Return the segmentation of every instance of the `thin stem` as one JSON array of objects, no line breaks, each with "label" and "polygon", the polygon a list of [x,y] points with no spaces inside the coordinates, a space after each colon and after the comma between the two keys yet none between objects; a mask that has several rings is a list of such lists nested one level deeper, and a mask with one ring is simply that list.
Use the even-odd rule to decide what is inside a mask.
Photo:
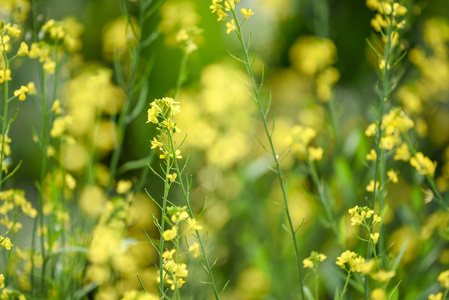
[{"label": "thin stem", "polygon": [[275,149],[266,117],[266,114],[262,106],[261,97],[260,93],[261,89],[256,82],[255,76],[252,69],[252,65],[249,56],[248,49],[242,34],[241,27],[234,9],[231,9],[236,25],[236,33],[241,44],[246,59],[244,60],[247,72],[250,77],[253,88],[253,96],[263,122],[264,129],[270,145],[271,152],[275,165],[276,173],[277,173],[283,196],[285,211],[288,222],[288,228],[293,241],[296,256],[296,260],[300,281],[300,289],[301,299],[306,299],[305,297],[303,285],[303,277],[301,263],[302,260],[300,254],[296,238],[296,231],[292,221],[288,204],[288,199],[280,165]]},{"label": "thin stem", "polygon": [[[162,208],[161,217],[160,231],[159,250],[160,255],[159,256],[159,265],[160,275],[159,273],[160,284],[159,289],[160,287],[160,294],[162,298],[164,294],[164,263],[163,259],[162,254],[164,251],[164,239],[162,235],[165,229],[165,222],[167,203],[169,190],[170,188],[170,184],[169,180],[165,177],[164,186],[164,191]],[[170,157],[167,157],[166,172],[166,174],[169,174],[171,167]]]},{"label": "thin stem", "polygon": [[340,300],[342,300],[345,293],[346,293],[350,278],[351,274],[351,271],[348,271],[348,273],[344,287],[342,292],[340,296]]},{"label": "thin stem", "polygon": [[[179,166],[178,161],[176,158],[176,150],[174,144],[172,133],[168,129],[167,131],[168,139],[171,152],[174,162],[174,169],[176,172],[179,179],[179,182],[185,203],[187,207],[189,215],[193,219],[195,218],[191,206],[189,196],[189,191],[186,187],[183,180],[181,170]],[[207,254],[204,245],[204,243],[198,230],[195,230],[196,237],[199,243],[201,250],[203,256],[204,266],[209,276],[214,292],[215,299],[219,300],[220,298],[214,276],[212,271],[212,267],[207,257]]]}]

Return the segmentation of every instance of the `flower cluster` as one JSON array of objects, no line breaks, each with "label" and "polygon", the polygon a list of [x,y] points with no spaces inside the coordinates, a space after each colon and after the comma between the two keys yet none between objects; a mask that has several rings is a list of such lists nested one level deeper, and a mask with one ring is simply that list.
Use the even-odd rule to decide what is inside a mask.
[{"label": "flower cluster", "polygon": [[316,131],[312,128],[299,125],[295,125],[291,130],[290,134],[285,137],[285,142],[300,159],[308,159],[312,161],[321,160],[323,156],[323,149],[320,147],[315,147],[309,146],[312,141],[316,135]]},{"label": "flower cluster", "polygon": [[336,264],[340,266],[343,269],[349,272],[353,272],[362,270],[365,262],[365,259],[361,256],[356,253],[349,250],[348,250],[344,252],[337,258]]},{"label": "flower cluster", "polygon": [[376,214],[375,214],[374,210],[372,210],[369,208],[365,206],[363,207],[359,207],[358,205],[354,207],[348,210],[348,211],[351,216],[351,224],[352,226],[357,225],[361,225],[366,224],[367,220],[373,217],[373,225],[374,225],[381,222],[382,218]]},{"label": "flower cluster", "polygon": [[313,268],[318,267],[319,263],[323,261],[327,258],[327,256],[321,253],[315,252],[317,251],[312,251],[310,256],[307,258],[303,260],[303,264],[304,268]]},{"label": "flower cluster", "polygon": [[[196,220],[190,217],[186,207],[171,206],[167,208],[167,212],[170,217],[168,221],[172,228],[165,230],[162,234],[162,238],[166,241],[172,242],[174,248],[166,251],[162,254],[163,262],[164,263],[162,276],[165,283],[169,284],[171,289],[181,288],[185,282],[184,278],[188,276],[188,272],[186,264],[180,262],[180,254],[179,256],[181,238],[189,232],[194,231],[201,230],[202,226],[198,225]],[[194,257],[198,257],[200,255],[199,248],[199,244],[195,242],[188,248],[189,252],[193,253]],[[180,233],[180,227],[185,223],[189,224],[187,228],[184,232]],[[158,283],[161,279],[160,272],[157,278]]]},{"label": "flower cluster", "polygon": [[310,77],[315,81],[316,93],[319,100],[323,102],[328,102],[332,97],[332,89],[339,79],[340,75],[337,69],[333,67],[337,60],[337,49],[335,45],[330,39],[320,38],[313,36],[306,36],[298,39],[290,49],[289,54],[293,67],[301,73]]},{"label": "flower cluster", "polygon": [[[209,6],[212,11],[212,13],[216,13],[218,17],[217,21],[226,20],[229,16],[227,12],[232,12],[231,20],[226,23],[227,30],[227,34],[237,30],[236,21],[238,21],[235,17],[235,10],[236,6],[239,2],[239,0],[224,0],[224,7],[223,4],[223,0],[212,0],[212,5]],[[246,9],[241,7],[241,12],[244,18],[243,22],[249,18],[250,16],[255,15],[251,8]]]},{"label": "flower cluster", "polygon": [[410,165],[414,167],[420,174],[427,176],[434,177],[435,171],[438,162],[434,162],[431,160],[421,152],[417,152],[415,156],[411,158],[410,159]]}]

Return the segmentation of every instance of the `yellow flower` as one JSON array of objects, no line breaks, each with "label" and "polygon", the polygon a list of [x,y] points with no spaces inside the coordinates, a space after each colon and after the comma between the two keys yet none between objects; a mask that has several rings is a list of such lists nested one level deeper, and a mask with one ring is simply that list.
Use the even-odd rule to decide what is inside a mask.
[{"label": "yellow flower", "polygon": [[12,80],[11,75],[11,70],[9,69],[5,69],[7,70],[0,70],[0,84],[4,83],[6,81],[10,81]]},{"label": "yellow flower", "polygon": [[374,123],[373,123],[369,125],[365,131],[365,135],[368,137],[374,136],[376,134],[377,130],[377,125]]},{"label": "yellow flower", "polygon": [[248,19],[251,15],[254,15],[254,12],[252,12],[251,8],[248,8],[248,10],[244,8],[243,9],[242,7],[241,12],[243,15],[244,16],[244,20]]},{"label": "yellow flower", "polygon": [[392,169],[387,172],[387,175],[389,179],[390,180],[394,183],[397,183],[398,181],[398,174]]},{"label": "yellow flower", "polygon": [[162,144],[155,136],[151,142],[151,149],[160,148],[164,145]]},{"label": "yellow flower", "polygon": [[231,19],[231,21],[226,23],[227,29],[226,33],[229,34],[237,29],[234,19]]},{"label": "yellow flower", "polygon": [[5,287],[4,280],[5,278],[3,274],[0,274],[0,288],[4,289],[3,288]]},{"label": "yellow flower", "polygon": [[11,240],[7,237],[0,237],[0,246],[4,247],[7,250],[11,250],[11,249],[13,245],[11,242]]},{"label": "yellow flower", "polygon": [[373,149],[371,149],[369,153],[366,155],[366,159],[369,161],[375,161],[377,158],[377,154],[375,150]]},{"label": "yellow flower", "polygon": [[162,235],[165,241],[170,241],[174,239],[175,239],[178,230],[177,226],[173,226],[172,229],[165,230]]},{"label": "yellow flower", "polygon": [[29,55],[29,49],[28,45],[24,42],[21,42],[21,44],[18,50],[17,55],[20,56],[25,56]]},{"label": "yellow flower", "polygon": [[195,243],[190,246],[189,249],[189,253],[190,251],[193,255],[195,259],[196,258],[200,256],[200,251],[199,244],[195,242]]},{"label": "yellow flower", "polygon": [[17,97],[18,95],[19,99],[19,100],[24,101],[26,98],[26,93],[30,91],[29,90],[28,87],[24,86],[21,86],[21,88],[17,90],[14,91],[14,96]]},{"label": "yellow flower", "polygon": [[129,180],[119,180],[117,184],[117,186],[116,190],[118,194],[124,194],[128,192],[131,188],[132,186],[132,182]]},{"label": "yellow flower", "polygon": [[168,174],[167,177],[170,181],[172,183],[176,180],[177,174],[175,173],[171,174]]},{"label": "yellow flower", "polygon": [[447,270],[443,272],[438,276],[438,280],[443,288],[448,289],[449,289],[449,270]]},{"label": "yellow flower", "polygon": [[410,163],[419,173],[423,175],[427,175],[433,178],[437,164],[437,162],[432,162],[428,157],[424,156],[422,152],[417,152],[415,156],[410,159]]},{"label": "yellow flower", "polygon": [[434,196],[434,194],[431,189],[426,189],[421,192],[423,192],[424,202],[425,204],[429,203],[433,200]]},{"label": "yellow flower", "polygon": [[59,99],[57,99],[53,102],[51,110],[52,111],[56,114],[59,115],[62,113],[61,104]]},{"label": "yellow flower", "polygon": [[187,222],[189,225],[188,229],[191,230],[189,229],[196,230],[202,230],[203,227],[200,225],[198,225],[196,220],[192,218],[188,218],[187,221]]},{"label": "yellow flower", "polygon": [[313,268],[313,262],[308,258],[307,258],[303,260],[303,267],[306,268]]},{"label": "yellow flower", "polygon": [[377,244],[379,236],[379,233],[372,233],[371,235],[370,233],[370,238],[372,239],[374,244]]},{"label": "yellow flower", "polygon": [[[367,187],[366,186],[366,191],[370,192],[374,192],[374,180],[371,180]],[[377,180],[376,182],[376,189],[377,191],[379,187],[379,183]]]},{"label": "yellow flower", "polygon": [[323,149],[320,147],[317,148],[313,147],[308,147],[309,160],[310,159],[312,161],[318,160],[318,161],[322,159],[323,155]]},{"label": "yellow flower", "polygon": [[431,294],[428,296],[428,300],[442,300],[443,293],[441,292],[440,292],[436,294]]},{"label": "yellow flower", "polygon": [[396,272],[395,270],[391,271],[379,270],[378,272],[371,275],[372,278],[382,283],[384,283],[395,276]]},{"label": "yellow flower", "polygon": [[395,159],[393,160],[400,160],[407,161],[409,160],[411,155],[410,154],[408,146],[404,143],[403,143],[398,147],[397,147],[393,158]]},{"label": "yellow flower", "polygon": [[168,261],[168,260],[172,260],[173,256],[173,255],[176,251],[176,249],[173,249],[169,251],[165,251],[162,255],[162,256],[164,263]]},{"label": "yellow flower", "polygon": [[44,64],[43,67],[46,73],[51,74],[53,74],[55,72],[56,62],[51,60],[47,60]]},{"label": "yellow flower", "polygon": [[371,300],[387,300],[387,297],[385,291],[381,288],[377,288],[371,291]]}]

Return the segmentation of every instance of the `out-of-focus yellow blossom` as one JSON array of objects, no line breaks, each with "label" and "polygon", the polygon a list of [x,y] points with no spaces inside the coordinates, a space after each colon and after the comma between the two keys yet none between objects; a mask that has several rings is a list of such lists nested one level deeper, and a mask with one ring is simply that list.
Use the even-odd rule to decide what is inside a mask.
[{"label": "out-of-focus yellow blossom", "polygon": [[61,117],[57,117],[53,122],[53,126],[50,132],[51,137],[55,138],[58,137],[62,136],[62,135],[73,123],[73,119],[69,116],[65,116]]},{"label": "out-of-focus yellow blossom", "polygon": [[177,174],[175,173],[171,174],[168,174],[167,177],[170,181],[172,183],[176,180]]},{"label": "out-of-focus yellow blossom", "polygon": [[130,190],[132,186],[132,182],[129,180],[119,180],[117,184],[116,192],[119,194],[125,194]]},{"label": "out-of-focus yellow blossom", "polygon": [[70,190],[74,190],[76,186],[76,182],[75,178],[70,174],[68,172],[65,176],[65,181],[67,186]]},{"label": "out-of-focus yellow blossom", "polygon": [[24,42],[21,42],[20,46],[17,53],[18,56],[25,56],[29,55],[29,49],[28,45]]},{"label": "out-of-focus yellow blossom", "polygon": [[327,256],[321,253],[315,252],[317,251],[312,251],[310,256],[307,258],[303,260],[303,267],[306,268],[313,268],[323,261],[327,258]]},{"label": "out-of-focus yellow blossom", "polygon": [[0,237],[0,246],[1,246],[7,250],[12,250],[10,249],[14,246],[13,245],[11,241],[10,238],[6,237]]},{"label": "out-of-focus yellow blossom", "polygon": [[375,150],[373,149],[371,149],[369,153],[366,156],[366,160],[371,161],[375,161],[377,158],[377,154]]},{"label": "out-of-focus yellow blossom", "polygon": [[443,289],[449,289],[449,270],[446,270],[439,274],[438,279]]},{"label": "out-of-focus yellow blossom", "polygon": [[322,159],[324,150],[320,147],[316,148],[317,147],[309,147],[307,148],[308,154],[308,158],[312,161],[318,160],[316,161],[318,161]]},{"label": "out-of-focus yellow blossom", "polygon": [[314,75],[336,62],[337,49],[331,40],[319,38],[314,36],[305,36],[298,39],[290,49],[289,53],[290,61],[295,68],[301,72],[309,76]]},{"label": "out-of-focus yellow blossom", "polygon": [[5,287],[4,280],[5,278],[3,274],[0,274],[0,288],[4,289],[3,288]]},{"label": "out-of-focus yellow blossom", "polygon": [[227,27],[226,33],[229,34],[232,32],[237,30],[237,29],[234,19],[231,19],[230,21],[226,23],[226,27]]},{"label": "out-of-focus yellow blossom", "polygon": [[414,167],[421,175],[427,176],[434,177],[436,166],[437,166],[437,162],[433,162],[426,156],[421,152],[417,152],[415,156],[410,159],[410,165]]},{"label": "out-of-focus yellow blossom", "polygon": [[424,203],[426,204],[430,203],[433,199],[434,198],[434,194],[431,189],[426,189],[422,191],[424,192],[423,193]]},{"label": "out-of-focus yellow blossom", "polygon": [[52,111],[57,115],[60,115],[62,112],[61,103],[59,99],[57,99],[53,102],[51,110]]},{"label": "out-of-focus yellow blossom", "polygon": [[376,183],[374,186],[374,180],[371,180],[369,184],[366,187],[366,191],[370,192],[374,192],[375,189],[377,191],[379,188],[379,181],[376,181]]},{"label": "out-of-focus yellow blossom", "polygon": [[117,53],[118,57],[124,57],[128,50],[128,47],[134,47],[137,43],[137,39],[133,32],[133,29],[138,36],[140,36],[140,29],[137,22],[134,17],[129,18],[130,24],[128,24],[128,19],[126,16],[122,16],[106,24],[103,30],[103,38],[102,36],[103,44],[103,53],[104,57],[110,60],[113,60],[115,54]]},{"label": "out-of-focus yellow blossom", "polygon": [[291,133],[286,136],[285,140],[287,145],[289,145],[296,154],[300,157],[305,157],[307,147],[312,140],[316,136],[316,132],[313,128],[305,127],[300,125],[296,125],[291,129]]},{"label": "out-of-focus yellow blossom", "polygon": [[170,241],[175,239],[178,231],[178,227],[177,226],[173,226],[172,229],[168,229],[163,232],[162,237],[163,237],[165,241]]},{"label": "out-of-focus yellow blossom", "polygon": [[436,294],[431,294],[428,296],[428,300],[442,300],[443,294],[444,293],[440,292]]},{"label": "out-of-focus yellow blossom", "polygon": [[0,70],[0,84],[2,84],[7,81],[11,81],[12,80],[11,75],[11,70],[9,69],[5,69],[7,70]]},{"label": "out-of-focus yellow blossom", "polygon": [[411,85],[406,85],[399,88],[396,94],[396,96],[404,109],[405,113],[420,113],[422,110],[422,100],[419,95],[419,92],[415,86]]},{"label": "out-of-focus yellow blossom", "polygon": [[326,69],[323,72],[319,73],[316,79],[316,92],[319,99],[324,102],[328,102],[331,99],[332,95],[332,89],[335,84],[339,79],[340,75],[337,69],[331,67]]},{"label": "out-of-focus yellow blossom", "polygon": [[392,271],[379,270],[379,271],[373,274],[371,274],[371,277],[375,280],[380,281],[378,282],[384,283],[388,281],[388,280],[392,278],[396,275],[396,271],[392,270]]},{"label": "out-of-focus yellow blossom", "polygon": [[4,0],[0,2],[0,14],[7,22],[11,21],[13,22],[22,23],[26,21],[31,7],[30,1],[26,0]]},{"label": "out-of-focus yellow blossom", "polygon": [[110,151],[116,148],[118,139],[118,128],[116,123],[108,120],[104,120],[97,123],[94,130],[94,144],[97,150],[101,151],[106,152]]},{"label": "out-of-focus yellow blossom", "polygon": [[190,251],[193,255],[195,259],[196,258],[199,257],[201,253],[200,252],[200,248],[198,243],[196,242],[189,247],[189,253]]},{"label": "out-of-focus yellow blossom", "polygon": [[70,144],[68,143],[63,146],[63,159],[62,161],[63,165],[68,171],[75,172],[82,170],[85,166],[87,162],[88,158],[88,151],[84,145],[77,143]]},{"label": "out-of-focus yellow blossom", "polygon": [[203,229],[203,227],[202,226],[198,224],[197,220],[189,217],[187,220],[187,222],[189,225],[187,230],[196,230],[194,231],[198,230],[198,231]]},{"label": "out-of-focus yellow blossom", "polygon": [[111,226],[103,225],[98,225],[93,231],[91,244],[89,248],[88,257],[89,261],[94,264],[101,266],[107,263],[111,257],[117,254],[120,248],[121,242],[121,232]]},{"label": "out-of-focus yellow blossom", "polygon": [[377,288],[373,290],[372,289],[370,296],[371,294],[371,300],[386,300],[388,299],[386,294],[384,290],[381,288]]},{"label": "out-of-focus yellow blossom", "polygon": [[397,183],[398,181],[398,174],[392,169],[387,172],[387,175],[390,181],[394,182],[392,183]]},{"label": "out-of-focus yellow blossom", "polygon": [[[160,7],[161,20],[159,24],[159,31],[166,35],[165,41],[168,45],[173,47],[178,45],[179,41],[177,40],[177,36],[180,31],[184,29],[190,30],[198,27],[195,27],[200,23],[201,17],[196,11],[195,3],[192,1],[167,1]],[[192,30],[189,34],[190,36],[195,35],[200,32],[194,33]]]},{"label": "out-of-focus yellow blossom", "polygon": [[400,160],[407,161],[409,160],[411,156],[409,150],[409,149],[406,143],[402,143],[401,145],[396,148],[394,156],[394,160]]},{"label": "out-of-focus yellow blossom", "polygon": [[248,19],[250,16],[254,15],[254,12],[250,9],[252,8],[244,9],[246,8],[242,8],[241,11],[242,15],[243,13],[244,19],[244,20]]},{"label": "out-of-focus yellow blossom", "polygon": [[79,199],[79,203],[80,207],[85,214],[91,217],[96,217],[104,210],[104,206],[107,200],[106,194],[101,187],[95,185],[91,185],[84,188],[81,194]]},{"label": "out-of-focus yellow blossom", "polygon": [[198,44],[201,40],[201,34],[203,30],[195,26],[191,26],[193,27],[184,28],[179,31],[176,36],[176,40],[180,45],[181,49],[182,49],[187,53],[189,54],[193,52],[198,49]]},{"label": "out-of-focus yellow blossom", "polygon": [[[364,258],[356,253],[349,250],[348,250],[344,252],[337,258],[336,264],[340,266],[343,269],[349,272],[349,271],[354,272],[359,266],[364,264],[365,260]],[[346,267],[348,266],[349,268]]]},{"label": "out-of-focus yellow blossom", "polygon": [[373,123],[369,125],[368,125],[367,129],[365,131],[365,135],[368,137],[374,136],[376,134],[378,126],[376,125],[378,124]]}]

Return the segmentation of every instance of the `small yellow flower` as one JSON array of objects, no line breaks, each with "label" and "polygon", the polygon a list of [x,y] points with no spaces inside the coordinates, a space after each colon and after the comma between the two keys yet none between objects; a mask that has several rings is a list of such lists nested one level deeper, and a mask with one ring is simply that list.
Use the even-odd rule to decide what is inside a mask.
[{"label": "small yellow flower", "polygon": [[428,296],[428,300],[442,300],[443,294],[444,293],[440,292],[436,294],[431,294]]},{"label": "small yellow flower", "polygon": [[372,278],[382,283],[384,283],[388,281],[388,280],[392,278],[396,275],[396,271],[391,271],[379,270],[378,272],[371,275]]},{"label": "small yellow flower", "polygon": [[28,45],[24,42],[21,42],[21,44],[18,50],[17,55],[20,56],[25,56],[29,55],[29,49]]},{"label": "small yellow flower", "polygon": [[379,236],[379,233],[372,233],[371,235],[370,233],[370,237],[375,245],[376,244],[377,244]]},{"label": "small yellow flower", "polygon": [[[374,192],[374,180],[371,180],[367,187],[366,186],[366,191],[370,192]],[[377,180],[376,182],[376,189],[377,191],[379,187],[379,183]]]},{"label": "small yellow flower", "polygon": [[155,136],[151,142],[151,149],[160,148],[164,145],[162,144]]},{"label": "small yellow flower", "polygon": [[390,180],[394,183],[397,183],[398,181],[398,174],[392,169],[387,172],[387,175],[389,179]]},{"label": "small yellow flower", "polygon": [[166,241],[170,241],[176,238],[177,233],[178,229],[177,226],[173,226],[172,229],[165,230],[162,235],[164,240]]},{"label": "small yellow flower", "polygon": [[379,127],[374,123],[373,123],[369,125],[365,131],[365,135],[368,137],[374,136],[375,135],[377,131],[377,127]]},{"label": "small yellow flower", "polygon": [[171,174],[168,174],[167,177],[170,181],[172,183],[176,180],[177,174],[175,173]]},{"label": "small yellow flower", "polygon": [[427,175],[431,177],[434,177],[435,170],[437,165],[437,162],[432,162],[428,157],[424,156],[422,152],[417,152],[415,156],[410,159],[410,165],[414,167],[419,173],[426,176]]},{"label": "small yellow flower", "polygon": [[243,9],[242,7],[241,12],[243,15],[244,16],[244,20],[248,19],[251,15],[254,15],[254,12],[252,12],[251,8],[248,8],[248,10],[244,8]]},{"label": "small yellow flower", "polygon": [[0,288],[4,289],[3,288],[5,287],[4,280],[5,278],[3,274],[0,274]]},{"label": "small yellow flower", "polygon": [[129,180],[119,180],[117,184],[117,186],[116,190],[118,194],[124,194],[128,192],[131,188],[132,186],[132,182]]},{"label": "small yellow flower", "polygon": [[198,225],[196,220],[192,218],[189,217],[187,220],[187,222],[189,225],[188,229],[191,230],[189,229],[196,230],[201,230],[204,228],[200,225]]},{"label": "small yellow flower", "polygon": [[447,270],[443,272],[438,276],[438,281],[439,281],[442,287],[442,288],[447,289],[449,288],[449,270]]},{"label": "small yellow flower", "polygon": [[237,29],[234,19],[231,19],[231,21],[226,23],[227,29],[226,33],[229,34],[232,32],[237,30]]},{"label": "small yellow flower", "polygon": [[387,297],[385,291],[381,288],[377,288],[371,291],[371,300],[387,300]]},{"label": "small yellow flower", "polygon": [[59,99],[56,99],[53,103],[51,110],[52,111],[56,114],[59,115],[62,113],[61,104]]},{"label": "small yellow flower", "polygon": [[377,154],[375,150],[373,149],[371,149],[369,153],[366,156],[366,160],[371,161],[375,161],[377,158]]},{"label": "small yellow flower", "polygon": [[51,60],[47,60],[44,64],[43,67],[46,73],[51,74],[53,74],[55,71],[56,66],[56,62]]},{"label": "small yellow flower", "polygon": [[168,260],[172,260],[173,256],[173,255],[176,251],[176,249],[173,249],[169,251],[165,251],[162,255],[162,256],[164,263],[168,261]]},{"label": "small yellow flower", "polygon": [[12,250],[10,249],[14,246],[13,245],[11,241],[8,237],[0,237],[0,246],[4,247],[7,250]]},{"label": "small yellow flower", "polygon": [[313,266],[314,266],[312,261],[308,258],[307,258],[303,260],[303,267],[306,268],[313,268]]},{"label": "small yellow flower", "polygon": [[6,81],[10,81],[12,80],[11,75],[11,70],[9,69],[5,69],[7,70],[0,70],[0,84],[4,83]]},{"label": "small yellow flower", "polygon": [[26,98],[26,93],[30,91],[29,90],[28,87],[24,86],[21,86],[21,88],[17,90],[14,91],[14,95],[15,97],[19,97],[19,100],[24,101]]},{"label": "small yellow flower", "polygon": [[193,255],[195,259],[196,258],[200,256],[200,251],[199,244],[196,242],[189,247],[189,253],[190,251]]},{"label": "small yellow flower", "polygon": [[317,148],[313,147],[308,147],[308,149],[309,159],[312,161],[318,160],[317,161],[321,160],[323,156],[323,152],[324,152],[322,148],[320,147]]},{"label": "small yellow flower", "polygon": [[403,143],[398,147],[397,147],[393,158],[395,159],[393,160],[399,160],[408,161],[410,158],[410,154],[408,146],[404,143]]}]

